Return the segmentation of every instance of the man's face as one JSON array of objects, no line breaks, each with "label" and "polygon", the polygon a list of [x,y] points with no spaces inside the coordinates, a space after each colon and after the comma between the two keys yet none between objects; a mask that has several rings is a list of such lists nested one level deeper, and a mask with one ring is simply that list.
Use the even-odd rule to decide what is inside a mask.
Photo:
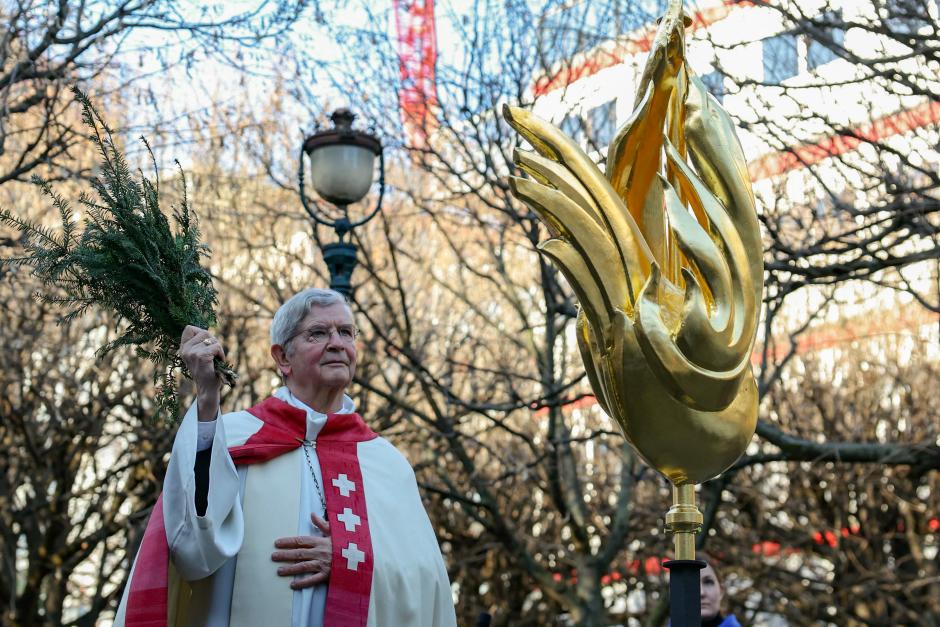
[{"label": "man's face", "polygon": [[701,591],[700,595],[701,603],[701,615],[702,619],[709,619],[714,617],[719,613],[723,592],[716,575],[710,564],[700,571],[700,583]]},{"label": "man's face", "polygon": [[314,306],[298,327],[296,334],[289,344],[281,368],[286,377],[305,387],[345,388],[351,383],[355,370],[357,358],[354,323],[348,310],[343,304],[338,303],[324,307]]}]

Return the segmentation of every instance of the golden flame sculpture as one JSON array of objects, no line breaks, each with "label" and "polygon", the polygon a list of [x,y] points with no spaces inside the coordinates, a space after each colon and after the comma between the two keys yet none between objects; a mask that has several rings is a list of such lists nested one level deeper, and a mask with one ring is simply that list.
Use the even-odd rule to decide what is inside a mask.
[{"label": "golden flame sculpture", "polygon": [[730,118],[686,64],[682,0],[671,0],[654,40],[638,88],[634,112],[609,146],[606,177],[578,145],[554,126],[523,109],[505,106],[504,117],[534,148],[535,152],[516,150],[513,161],[532,178],[511,178],[512,192],[540,216],[553,236],[538,247],[560,267],[581,303],[577,324],[579,345],[590,382],[602,408],[619,423],[625,436],[641,456],[672,482],[674,503],[666,518],[667,528],[675,534],[676,559],[694,559],[694,536],[703,518],[695,505],[694,486],[721,473],[743,453],[755,430],[758,398],[750,361],[758,320],[763,278],[762,251],[754,198],[743,153]]}]

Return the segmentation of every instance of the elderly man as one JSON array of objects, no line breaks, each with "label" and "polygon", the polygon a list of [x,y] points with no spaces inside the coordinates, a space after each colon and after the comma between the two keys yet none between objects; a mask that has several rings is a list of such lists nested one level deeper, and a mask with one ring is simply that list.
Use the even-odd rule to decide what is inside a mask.
[{"label": "elderly man", "polygon": [[162,495],[152,515],[116,619],[116,625],[291,627],[368,625],[372,626],[456,625],[450,586],[437,541],[419,496],[412,468],[392,445],[372,432],[355,412],[353,401],[345,393],[356,369],[356,329],[345,299],[333,290],[307,289],[288,300],[276,313],[271,328],[271,353],[287,385],[253,408],[220,416],[220,383],[213,370],[213,358],[225,359],[220,343],[205,330],[188,326],[181,337],[180,354],[196,383],[197,399],[179,426]]}]

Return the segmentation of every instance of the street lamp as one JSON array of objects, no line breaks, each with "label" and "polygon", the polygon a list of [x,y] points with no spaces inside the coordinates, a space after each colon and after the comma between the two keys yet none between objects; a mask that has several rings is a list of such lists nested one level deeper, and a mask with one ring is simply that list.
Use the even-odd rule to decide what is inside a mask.
[{"label": "street lamp", "polygon": [[[349,232],[373,218],[380,209],[384,195],[384,157],[380,140],[372,134],[351,128],[356,115],[346,108],[339,108],[331,114],[333,128],[317,132],[305,139],[302,146],[298,173],[300,196],[304,208],[314,223],[334,228],[339,241],[323,246],[323,257],[330,273],[330,287],[348,297],[351,292],[351,275],[357,263],[357,247],[348,240]],[[376,155],[379,160],[379,195],[377,205],[360,220],[351,221],[348,214],[348,205],[361,201],[373,184]],[[341,217],[332,219],[315,202],[309,203],[304,190],[304,155],[309,156],[311,181],[318,195],[338,208]]]}]

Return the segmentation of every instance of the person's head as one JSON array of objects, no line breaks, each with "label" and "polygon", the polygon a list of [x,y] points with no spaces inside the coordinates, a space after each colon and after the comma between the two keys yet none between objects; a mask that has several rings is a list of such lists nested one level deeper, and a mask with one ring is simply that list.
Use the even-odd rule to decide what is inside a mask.
[{"label": "person's head", "polygon": [[720,581],[719,576],[710,563],[705,568],[700,571],[700,586],[701,616],[703,620],[713,618],[719,614],[724,593]]},{"label": "person's head", "polygon": [[356,330],[352,313],[344,296],[334,290],[315,288],[309,288],[288,299],[277,311],[271,324],[271,353],[281,374],[289,385],[317,388],[345,388],[352,380],[355,371],[357,356],[355,342]]}]

